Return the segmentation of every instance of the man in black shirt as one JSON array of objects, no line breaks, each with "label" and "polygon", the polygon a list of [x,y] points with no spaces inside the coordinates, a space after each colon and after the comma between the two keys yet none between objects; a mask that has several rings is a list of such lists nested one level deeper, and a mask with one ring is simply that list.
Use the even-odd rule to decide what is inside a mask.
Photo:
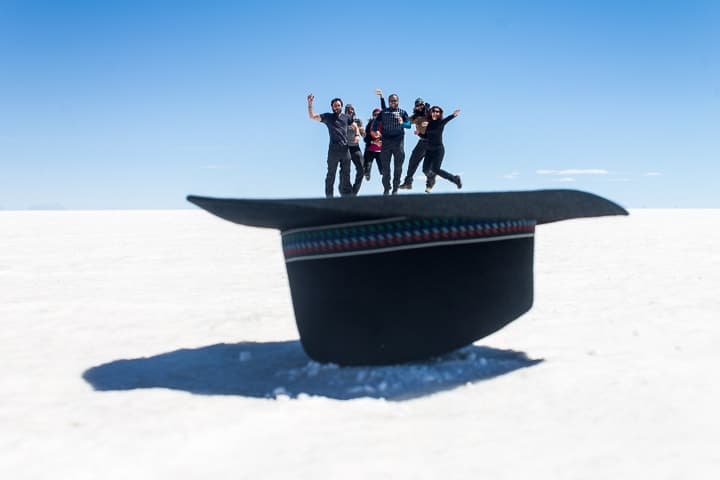
[{"label": "man in black shirt", "polygon": [[350,181],[350,164],[351,160],[348,148],[348,126],[352,126],[352,130],[357,138],[353,139],[356,144],[359,140],[359,130],[353,121],[351,117],[342,112],[343,103],[341,99],[335,98],[330,102],[333,113],[315,114],[313,110],[314,94],[307,95],[309,118],[324,123],[328,129],[329,137],[329,145],[327,159],[327,172],[325,182],[325,195],[329,198],[333,196],[334,183],[338,165],[340,165],[340,182],[339,189],[341,196],[354,195]]},{"label": "man in black shirt", "polygon": [[[392,194],[396,194],[400,183],[402,172],[402,168],[405,157],[404,146],[404,129],[410,128],[409,116],[403,109],[399,108],[399,97],[395,94],[388,96],[389,107],[383,109],[373,123],[373,131],[382,131],[382,147],[380,159],[383,171],[389,176],[390,157],[394,158],[393,167]],[[385,177],[383,181],[385,189],[385,194],[388,194],[388,183]],[[382,90],[376,88],[376,93],[382,99]],[[383,176],[386,177],[384,172]]]}]

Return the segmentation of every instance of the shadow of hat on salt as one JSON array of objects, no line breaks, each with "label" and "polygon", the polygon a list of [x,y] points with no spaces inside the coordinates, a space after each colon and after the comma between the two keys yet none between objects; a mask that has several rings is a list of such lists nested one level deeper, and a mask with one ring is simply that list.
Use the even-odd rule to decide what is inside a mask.
[{"label": "shadow of hat on salt", "polygon": [[151,388],[164,388],[204,395],[232,395],[273,399],[281,397],[296,398],[304,396],[320,396],[342,400],[361,398],[379,398],[400,401],[429,395],[470,383],[489,379],[541,363],[542,359],[530,359],[522,352],[472,345],[424,362],[384,366],[346,367],[314,362],[305,354],[299,341],[219,344],[191,349],[182,349],[149,357],[117,360],[90,368],[83,373],[83,377],[96,391],[116,391]]}]

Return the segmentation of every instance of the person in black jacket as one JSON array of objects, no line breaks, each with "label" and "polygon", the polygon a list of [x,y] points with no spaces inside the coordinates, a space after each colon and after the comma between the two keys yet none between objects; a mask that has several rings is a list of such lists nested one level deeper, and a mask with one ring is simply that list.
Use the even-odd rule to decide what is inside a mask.
[{"label": "person in black jacket", "polygon": [[[372,130],[376,132],[381,131],[382,135],[381,166],[382,164],[384,193],[386,195],[390,193],[389,186],[390,159],[393,158],[392,195],[397,194],[401,179],[403,163],[405,158],[404,145],[404,130],[411,128],[408,113],[399,107],[399,98],[397,94],[393,94],[388,97],[389,107],[383,109],[373,123]],[[383,100],[382,90],[376,88],[376,94]]]},{"label": "person in black jacket", "polygon": [[443,109],[438,106],[434,106],[429,109],[430,117],[425,131],[426,139],[426,154],[423,166],[423,171],[427,178],[426,185],[426,193],[430,193],[436,181],[436,175],[448,180],[456,185],[458,189],[462,188],[461,178],[457,175],[453,175],[441,168],[444,157],[445,151],[442,138],[443,130],[448,122],[459,115],[460,110],[456,110],[449,116],[443,119]]}]

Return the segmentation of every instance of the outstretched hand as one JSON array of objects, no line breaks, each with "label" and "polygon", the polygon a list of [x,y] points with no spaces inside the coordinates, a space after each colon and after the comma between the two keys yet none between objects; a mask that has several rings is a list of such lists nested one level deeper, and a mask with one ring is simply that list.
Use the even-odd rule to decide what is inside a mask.
[{"label": "outstretched hand", "polygon": [[383,92],[380,88],[376,88],[375,91],[376,95],[378,95],[381,99],[383,96]]},{"label": "outstretched hand", "polygon": [[314,99],[314,95],[311,93],[307,95],[308,105],[311,105],[313,103]]},{"label": "outstretched hand", "polygon": [[456,117],[459,115],[461,110],[459,109],[453,111],[453,116]]}]

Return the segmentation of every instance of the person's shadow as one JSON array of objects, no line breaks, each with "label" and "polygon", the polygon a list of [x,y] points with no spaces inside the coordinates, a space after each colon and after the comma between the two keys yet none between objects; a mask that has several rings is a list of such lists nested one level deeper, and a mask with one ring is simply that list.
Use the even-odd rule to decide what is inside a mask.
[{"label": "person's shadow", "polygon": [[473,345],[424,362],[385,366],[345,367],[314,362],[304,352],[299,341],[284,341],[279,342],[220,344],[191,349],[182,349],[145,358],[117,360],[90,368],[83,373],[83,377],[96,391],[110,391],[152,388],[165,388],[206,395],[234,395],[263,398],[319,396],[345,400],[366,397],[403,400],[431,394],[469,383],[485,380],[540,363],[542,360],[528,358],[526,353]]}]

